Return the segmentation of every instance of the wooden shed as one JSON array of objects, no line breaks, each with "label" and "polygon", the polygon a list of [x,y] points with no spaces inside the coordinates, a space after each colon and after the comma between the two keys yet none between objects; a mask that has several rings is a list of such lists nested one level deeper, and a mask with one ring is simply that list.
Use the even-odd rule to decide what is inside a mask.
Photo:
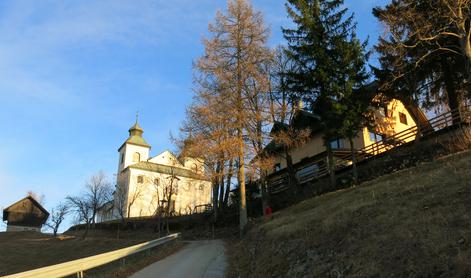
[{"label": "wooden shed", "polygon": [[40,203],[36,201],[32,196],[28,196],[11,205],[3,210],[3,221],[7,221],[7,231],[35,231],[40,232],[42,226],[47,220],[49,216],[49,212],[42,207]]}]

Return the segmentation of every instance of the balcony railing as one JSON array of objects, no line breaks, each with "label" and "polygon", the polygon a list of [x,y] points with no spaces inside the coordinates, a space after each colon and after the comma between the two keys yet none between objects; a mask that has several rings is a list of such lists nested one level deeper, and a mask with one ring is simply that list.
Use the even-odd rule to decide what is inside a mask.
[{"label": "balcony railing", "polygon": [[[416,126],[407,129],[390,136],[385,137],[383,140],[379,141],[355,151],[354,153],[357,163],[369,159],[412,141],[416,139],[422,137],[431,135],[447,128],[453,127],[462,124],[471,124],[471,105],[466,105],[462,110],[458,109],[452,110],[439,115],[429,120],[427,125],[422,127]],[[327,166],[327,157],[325,156],[310,163],[309,165],[297,170],[298,172],[312,165],[318,165],[315,171],[310,171],[297,175],[298,183],[301,184],[329,175],[329,170]],[[353,157],[352,153],[343,151],[339,152],[334,150],[335,166],[336,171],[352,165]],[[269,191],[273,194],[283,192],[289,188],[287,175],[285,174],[276,178],[270,182]]]}]

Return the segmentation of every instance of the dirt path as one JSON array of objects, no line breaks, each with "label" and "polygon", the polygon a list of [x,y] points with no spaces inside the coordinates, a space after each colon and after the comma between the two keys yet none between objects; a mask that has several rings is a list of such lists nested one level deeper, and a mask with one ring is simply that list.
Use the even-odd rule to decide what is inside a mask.
[{"label": "dirt path", "polygon": [[197,278],[201,277],[208,278],[224,277],[226,265],[226,261],[224,253],[224,243],[220,240],[211,240],[209,241],[191,241],[188,245],[178,252],[145,268],[131,276],[133,278],[149,278],[157,277],[161,278],[180,277],[192,277]]}]

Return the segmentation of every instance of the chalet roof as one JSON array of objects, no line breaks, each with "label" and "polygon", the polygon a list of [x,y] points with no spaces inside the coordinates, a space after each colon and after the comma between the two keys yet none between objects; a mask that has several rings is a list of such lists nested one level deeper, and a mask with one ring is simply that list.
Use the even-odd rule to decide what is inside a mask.
[{"label": "chalet roof", "polygon": [[129,166],[126,168],[130,168],[143,170],[172,175],[172,174],[177,176],[190,178],[200,180],[208,181],[210,180],[206,177],[202,175],[197,174],[191,170],[178,167],[175,167],[167,165],[159,164],[146,161],[143,161]]},{"label": "chalet roof", "polygon": [[275,135],[278,131],[286,130],[290,127],[301,130],[307,128],[311,129],[311,132],[319,132],[322,128],[320,124],[320,117],[315,114],[302,109],[298,109],[293,116],[293,117],[289,124],[284,123],[276,121],[273,125],[269,135]]},{"label": "chalet roof", "polygon": [[7,211],[7,212],[11,210],[11,208],[20,203],[26,199],[28,199],[38,208],[45,214],[49,216],[49,212],[37,201],[31,196],[26,196],[28,197],[23,198],[16,202],[12,204],[3,210],[4,212]]}]

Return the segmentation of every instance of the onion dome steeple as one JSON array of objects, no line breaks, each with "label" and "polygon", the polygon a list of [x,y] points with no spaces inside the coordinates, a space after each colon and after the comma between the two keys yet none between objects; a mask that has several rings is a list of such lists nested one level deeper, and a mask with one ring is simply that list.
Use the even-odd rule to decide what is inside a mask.
[{"label": "onion dome steeple", "polygon": [[142,128],[138,123],[138,114],[136,114],[136,121],[134,125],[129,129],[129,138],[125,141],[125,145],[127,143],[142,146],[151,148],[150,147],[150,146],[141,135],[145,132]]}]

